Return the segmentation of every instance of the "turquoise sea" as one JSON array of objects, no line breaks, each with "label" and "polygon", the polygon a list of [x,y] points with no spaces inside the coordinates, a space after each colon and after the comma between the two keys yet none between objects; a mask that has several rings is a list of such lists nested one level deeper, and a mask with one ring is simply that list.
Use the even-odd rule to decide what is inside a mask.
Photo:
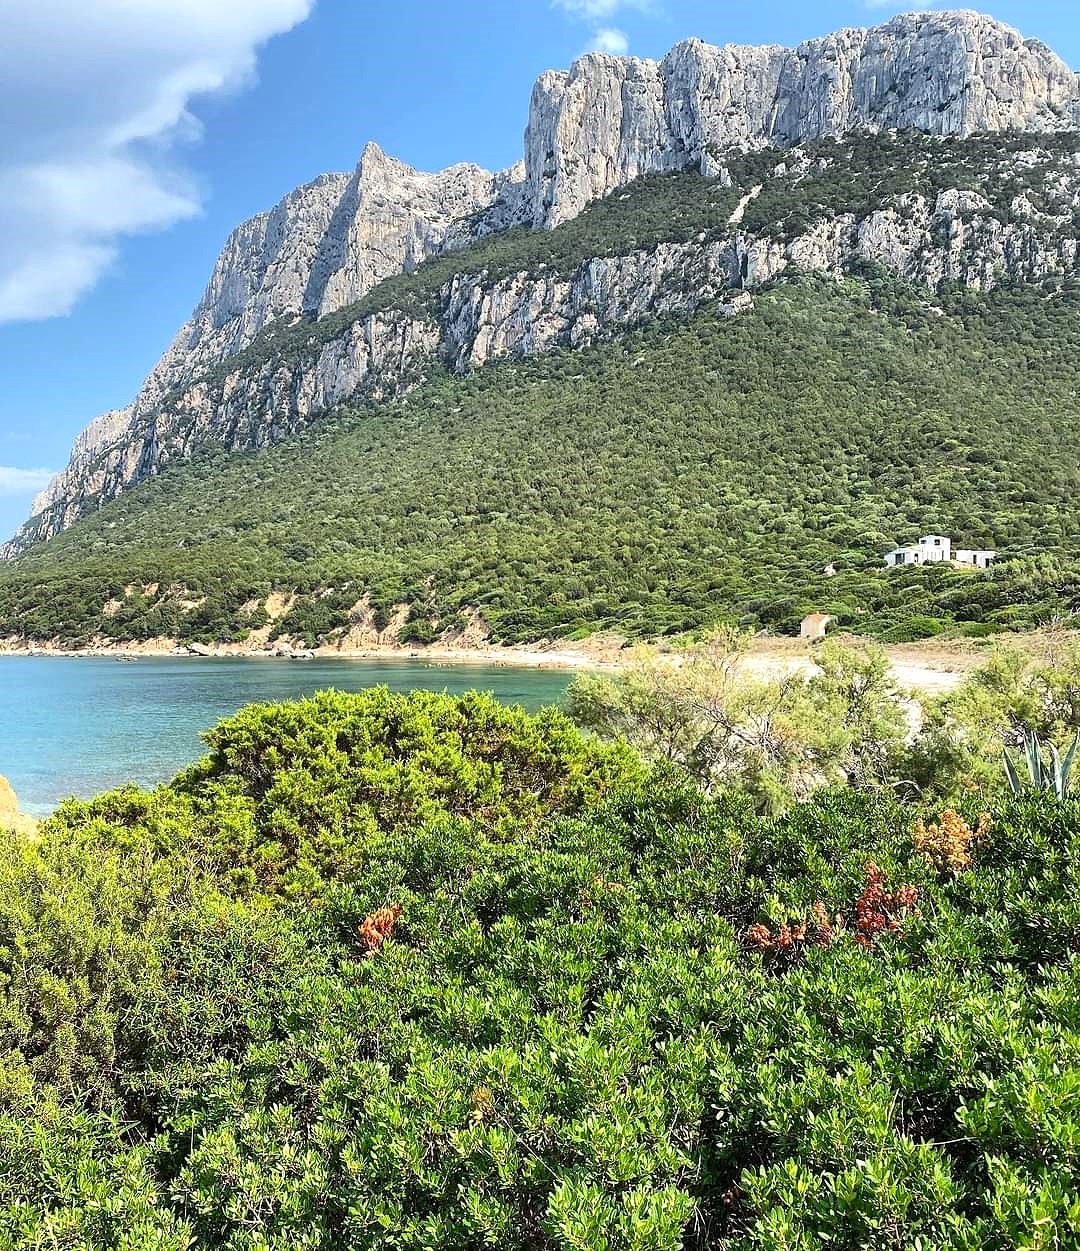
[{"label": "turquoise sea", "polygon": [[572,676],[568,672],[478,665],[444,665],[421,661],[218,659],[155,657],[122,662],[110,657],[0,657],[0,772],[11,781],[24,811],[42,816],[67,796],[86,797],[129,780],[148,785],[164,781],[203,752],[199,733],[247,703],[303,697],[319,689],[358,690],[384,684],[395,690],[432,689],[457,693],[472,689],[490,691],[501,700],[534,709],[560,701]]}]

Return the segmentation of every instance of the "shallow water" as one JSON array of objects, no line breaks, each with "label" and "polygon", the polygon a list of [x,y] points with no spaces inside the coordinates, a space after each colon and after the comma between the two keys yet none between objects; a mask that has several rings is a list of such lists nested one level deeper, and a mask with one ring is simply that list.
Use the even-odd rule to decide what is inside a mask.
[{"label": "shallow water", "polygon": [[378,684],[404,691],[422,688],[459,693],[468,690],[490,691],[500,700],[533,709],[560,701],[572,676],[568,672],[492,666],[439,664],[417,660],[315,660],[299,662],[266,659],[146,657],[123,663],[109,657],[0,657],[0,771],[13,785],[23,810],[36,815],[47,813],[66,796],[86,797],[130,780],[147,786],[166,780],[203,752],[199,733],[247,703],[302,697],[320,689],[361,690]]}]

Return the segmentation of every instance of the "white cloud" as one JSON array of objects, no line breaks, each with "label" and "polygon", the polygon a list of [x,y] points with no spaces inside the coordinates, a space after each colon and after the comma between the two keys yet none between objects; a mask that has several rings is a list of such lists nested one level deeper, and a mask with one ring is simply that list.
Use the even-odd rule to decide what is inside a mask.
[{"label": "white cloud", "polygon": [[0,303],[0,322],[64,314],[90,289],[113,260],[120,236],[164,227],[200,211],[199,190],[177,161],[176,144],[197,138],[199,128],[188,107],[199,94],[235,89],[252,79],[258,46],[306,18],[315,0],[0,0]]},{"label": "white cloud", "polygon": [[53,477],[53,471],[42,469],[23,469],[0,465],[0,496],[30,494],[42,490]]},{"label": "white cloud", "polygon": [[560,8],[574,16],[590,21],[604,20],[613,16],[623,5],[623,0],[553,0],[554,7]]},{"label": "white cloud", "polygon": [[625,33],[617,28],[600,28],[595,32],[589,49],[615,55],[626,55],[629,49],[629,42]]},{"label": "white cloud", "polygon": [[617,55],[626,55],[629,50],[629,40],[623,31],[611,25],[605,25],[620,12],[632,10],[645,14],[652,9],[654,0],[551,0],[552,7],[561,10],[574,18],[587,23],[593,27],[592,37],[585,51],[599,51]]}]

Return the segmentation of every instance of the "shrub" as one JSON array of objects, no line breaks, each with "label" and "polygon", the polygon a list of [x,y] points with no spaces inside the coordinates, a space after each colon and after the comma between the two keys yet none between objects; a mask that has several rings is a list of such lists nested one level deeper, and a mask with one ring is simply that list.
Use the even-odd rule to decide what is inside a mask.
[{"label": "shrub", "polygon": [[1063,643],[1052,635],[1044,654],[1028,654],[1015,645],[998,645],[985,664],[971,672],[954,692],[923,701],[924,721],[907,765],[908,773],[926,795],[950,798],[980,790],[992,793],[1006,788],[1006,775],[1002,768],[1002,749],[1023,747],[1026,732],[1034,733],[1042,742],[1066,752],[1080,730],[1080,646],[1070,640]]},{"label": "shrub", "polygon": [[[1076,1141],[1080,803],[1039,796],[1002,802],[964,873],[938,872],[911,836],[918,812],[885,790],[824,790],[770,818],[737,791],[710,798],[669,765],[644,777],[620,749],[588,743],[555,713],[530,719],[477,697],[393,697],[379,691],[248,710],[212,733],[209,756],[152,796],[128,789],[57,813],[34,844],[10,844],[0,891],[0,1241],[21,1247],[310,1248],[684,1251],[686,1247],[991,1248],[1070,1244],[1080,1170]],[[257,860],[262,830],[282,838],[261,892],[242,898],[229,855]],[[289,869],[302,849],[322,866],[317,890],[294,899]],[[808,927],[762,959],[745,939],[749,928]],[[969,830],[979,825],[971,803],[957,811]]]},{"label": "shrub", "polygon": [[752,796],[760,809],[776,812],[819,787],[843,781],[855,787],[872,788],[891,784],[900,758],[907,723],[901,699],[891,679],[884,653],[871,647],[848,648],[831,639],[813,653],[817,672],[807,679],[797,674],[765,681],[750,676],[744,664],[750,636],[721,629],[672,658],[646,652],[617,676],[583,675],[575,679],[568,694],[568,711],[581,725],[610,739],[625,738],[648,759],[662,759],[684,770],[707,790],[736,786]]}]

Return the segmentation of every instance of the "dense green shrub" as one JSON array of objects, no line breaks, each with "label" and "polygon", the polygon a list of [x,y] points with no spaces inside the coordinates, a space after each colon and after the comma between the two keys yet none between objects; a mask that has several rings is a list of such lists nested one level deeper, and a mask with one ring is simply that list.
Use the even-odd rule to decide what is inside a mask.
[{"label": "dense green shrub", "polygon": [[532,716],[475,693],[457,698],[422,691],[403,696],[379,687],[359,695],[324,692],[302,702],[250,706],[206,735],[211,754],[178,777],[173,789],[191,800],[196,828],[206,831],[205,849],[228,879],[261,890],[309,890],[326,878],[353,877],[352,858],[368,839],[438,818],[460,830],[480,820],[492,838],[504,828],[519,833],[551,813],[576,812],[612,786],[633,778],[640,770],[633,756],[620,744],[607,747],[584,739],[565,716],[551,708]]},{"label": "dense green shrub", "polygon": [[[620,751],[589,745],[554,713],[531,719],[480,699],[374,694],[251,709],[212,732],[208,757],[150,796],[130,789],[62,809],[32,842],[8,841],[0,890],[0,1244],[16,1247],[327,1248],[681,1251],[685,1248],[1046,1248],[1071,1245],[1078,1225],[1080,805],[1039,800],[998,805],[966,868],[935,867],[913,837],[919,812],[882,792],[832,791],[768,820],[739,792],[709,798],[663,771],[642,779]],[[238,881],[229,859],[254,861],[268,834],[320,866],[319,890],[293,902],[279,887],[294,880],[276,849],[268,878]],[[828,939],[761,948],[753,929],[797,926],[816,910],[849,920]],[[909,904],[896,930],[862,927],[868,880],[881,880]],[[393,920],[376,944],[363,937],[391,904]]]}]

